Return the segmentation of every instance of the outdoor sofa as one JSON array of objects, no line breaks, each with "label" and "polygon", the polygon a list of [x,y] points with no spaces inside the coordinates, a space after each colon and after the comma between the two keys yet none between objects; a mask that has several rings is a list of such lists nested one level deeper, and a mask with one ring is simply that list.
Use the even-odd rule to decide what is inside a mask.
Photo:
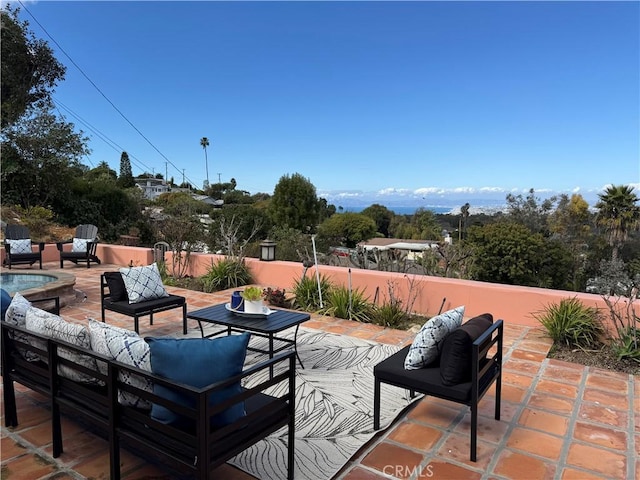
[{"label": "outdoor sofa", "polygon": [[[64,435],[61,419],[65,413],[109,441],[110,479],[120,479],[120,450],[122,445],[134,453],[171,466],[179,477],[186,472],[198,479],[212,478],[212,470],[282,427],[288,428],[288,478],[293,479],[295,396],[294,379],[295,357],[293,352],[282,353],[244,369],[240,366],[239,373],[210,384],[195,387],[149,370],[126,363],[119,357],[98,353],[91,345],[97,338],[92,330],[89,346],[82,330],[86,326],[67,322],[30,305],[21,319],[8,309],[6,319],[0,321],[5,425],[16,428],[19,422],[14,383],[19,383],[47,397],[51,410],[53,457],[63,454]],[[209,339],[162,339],[144,338],[151,348],[151,363],[155,364],[152,344],[186,347],[190,354],[193,346],[217,341]],[[110,330],[121,341],[137,342],[138,347],[142,339],[132,332],[93,321],[89,328]],[[188,373],[206,369],[181,365],[173,366]],[[224,337],[227,342],[238,342],[238,336]],[[265,390],[275,386],[278,394],[267,394]],[[277,372],[272,378],[269,374],[270,366]],[[172,361],[166,357],[170,369]]]}]

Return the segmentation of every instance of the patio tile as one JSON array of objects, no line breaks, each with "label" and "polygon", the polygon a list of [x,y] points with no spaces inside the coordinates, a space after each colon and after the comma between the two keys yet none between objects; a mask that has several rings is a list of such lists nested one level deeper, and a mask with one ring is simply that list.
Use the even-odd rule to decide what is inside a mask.
[{"label": "patio tile", "polygon": [[583,395],[583,400],[586,402],[591,402],[600,405],[606,405],[612,408],[621,410],[628,411],[629,407],[629,400],[627,394],[618,393],[615,391],[609,391],[593,388],[586,388]]},{"label": "patio tile", "polygon": [[370,470],[368,470],[358,466],[349,471],[343,478],[343,480],[380,480],[389,479],[389,477],[380,475]]},{"label": "patio tile", "polygon": [[444,442],[437,452],[437,458],[446,461],[452,461],[462,464],[466,464],[469,468],[476,469],[483,471],[487,469],[492,458],[495,456],[497,449],[496,445],[478,440],[476,453],[477,457],[477,461],[473,463],[470,459],[470,438],[468,434],[464,435],[453,433],[446,437]]},{"label": "patio tile", "polygon": [[420,479],[429,478],[447,480],[458,480],[462,479],[469,480],[477,480],[482,478],[482,473],[469,470],[457,465],[436,460],[423,467],[420,476],[415,477]]},{"label": "patio tile", "polygon": [[584,366],[571,363],[560,360],[553,359],[549,359],[546,367],[543,373],[543,377],[559,381],[565,381],[574,384],[576,384],[580,382],[583,376]]},{"label": "patio tile", "polygon": [[512,371],[522,373],[522,374],[537,375],[542,365],[539,363],[517,359],[509,358],[503,365],[503,369],[507,371]]},{"label": "patio tile", "polygon": [[24,455],[3,463],[2,470],[2,478],[21,480],[27,480],[36,479],[52,473],[58,469],[55,463],[48,460],[41,456],[37,455]]},{"label": "patio tile", "polygon": [[555,435],[563,436],[567,433],[569,422],[568,417],[540,410],[529,408],[525,408],[522,413],[519,419],[519,424],[525,427],[541,431]]},{"label": "patio tile", "polygon": [[562,470],[561,480],[610,480],[607,476],[599,475],[594,473],[590,473],[582,470],[578,470],[573,468],[566,468]]},{"label": "patio tile", "polygon": [[512,385],[507,384],[503,384],[502,389],[501,396],[503,400],[518,403],[522,402],[526,394],[527,390],[523,388]]},{"label": "patio tile", "polygon": [[[478,439],[484,441],[496,444],[500,443],[504,438],[510,426],[508,422],[495,420],[492,410],[491,417],[479,416],[477,433]],[[454,432],[465,436],[469,438],[471,426],[471,413],[469,411],[458,425],[455,426]]]},{"label": "patio tile", "polygon": [[605,475],[611,478],[621,479],[626,478],[626,458],[623,454],[612,452],[608,450],[574,442],[570,445],[566,463],[573,466],[584,468],[591,471]]},{"label": "patio tile", "polygon": [[587,387],[590,387],[607,391],[612,391],[624,394],[628,394],[628,375],[615,372],[608,372],[596,368],[595,373],[591,372],[587,375],[586,383]]},{"label": "patio tile", "polygon": [[513,430],[510,435],[507,442],[507,446],[512,449],[530,453],[556,461],[559,459],[563,445],[563,439],[552,435],[524,428],[517,427]]},{"label": "patio tile", "polygon": [[422,461],[422,455],[413,451],[386,442],[382,442],[371,450],[363,459],[361,463],[386,474],[390,473],[399,478],[409,478],[413,472],[416,472]]},{"label": "patio tile", "polygon": [[432,402],[430,398],[426,398],[418,402],[418,404],[406,415],[409,419],[427,424],[434,425],[438,427],[446,428],[450,426],[459,414],[461,406],[451,402],[447,402],[448,405],[459,407],[457,408],[451,408]]},{"label": "patio tile", "polygon": [[623,429],[628,427],[628,413],[621,410],[617,410],[607,406],[584,403],[580,407],[579,413],[578,415],[581,420],[609,425],[613,427],[617,427]]},{"label": "patio tile", "polygon": [[560,414],[568,415],[572,412],[574,404],[572,400],[565,398],[552,396],[540,393],[534,393],[529,400],[529,406],[531,407],[549,411]]},{"label": "patio tile", "polygon": [[502,378],[503,385],[507,384],[516,386],[524,388],[528,388],[532,384],[535,379],[535,376],[526,374],[509,371],[504,371]]},{"label": "patio tile", "polygon": [[617,450],[625,451],[627,444],[627,434],[623,431],[616,430],[602,426],[581,422],[577,422],[574,428],[574,438],[582,441]]},{"label": "patio tile", "polygon": [[551,394],[570,398],[575,399],[578,394],[578,387],[564,383],[554,381],[545,379],[541,379],[536,386],[535,391],[539,393],[547,393]]},{"label": "patio tile", "polygon": [[[108,448],[107,443],[102,439],[86,431],[82,431],[74,435],[63,434],[63,452],[57,460],[61,463],[70,466],[77,464],[82,460],[92,457],[97,452]],[[48,445],[42,449],[46,454],[53,455],[52,445]]]},{"label": "patio tile", "polygon": [[17,442],[13,438],[4,436],[0,441],[0,451],[2,458],[2,462],[3,464],[11,459],[25,454],[29,452],[27,447]]},{"label": "patio tile", "polygon": [[[90,457],[82,459],[73,467],[74,470],[85,477],[100,480],[107,480],[109,477],[109,450],[105,441],[104,448],[100,449],[98,453]],[[144,463],[141,459],[135,456],[124,449],[120,450],[120,470],[124,476],[134,469],[139,467]]]},{"label": "patio tile", "polygon": [[541,459],[508,450],[504,450],[501,454],[495,467],[493,473],[509,478],[516,479],[533,479],[540,480],[553,479],[556,471],[556,466],[552,463],[546,462]]},{"label": "patio tile", "polygon": [[442,432],[432,428],[418,424],[409,422],[403,422],[387,435],[387,439],[407,446],[417,450],[429,451],[433,446],[442,436]]},{"label": "patio tile", "polygon": [[512,352],[511,358],[520,360],[524,360],[533,362],[540,363],[547,357],[547,352],[539,352],[526,350],[526,346],[520,346],[525,349],[519,349]]}]

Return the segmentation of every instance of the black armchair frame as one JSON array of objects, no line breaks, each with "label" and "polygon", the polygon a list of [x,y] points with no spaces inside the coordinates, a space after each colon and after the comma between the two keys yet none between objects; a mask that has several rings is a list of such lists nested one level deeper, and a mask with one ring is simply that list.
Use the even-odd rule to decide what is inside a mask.
[{"label": "black armchair frame", "polygon": [[97,236],[98,228],[94,225],[88,224],[78,225],[76,229],[75,238],[87,239],[87,247],[85,252],[76,252],[64,250],[64,245],[73,243],[73,239],[62,242],[57,242],[57,247],[60,257],[60,269],[64,268],[64,262],[65,260],[73,262],[75,264],[86,263],[87,268],[90,268],[91,263],[101,264],[101,260],[96,255],[97,244],[99,243]]},{"label": "black armchair frame", "polygon": [[[417,392],[469,406],[471,410],[470,460],[476,462],[477,448],[478,403],[495,382],[495,419],[500,421],[503,332],[503,320],[498,320],[479,337],[472,344],[471,374],[472,378],[470,382],[449,386],[443,385],[440,374],[440,367],[430,367],[414,370],[404,370],[404,360],[410,347],[405,347],[374,367],[375,384],[374,389],[374,430],[378,430],[380,426],[380,384],[384,383],[409,390],[412,398]],[[495,346],[491,354],[488,353]]]},{"label": "black armchair frame", "polygon": [[5,243],[4,245],[6,254],[3,264],[4,265],[11,269],[13,265],[27,264],[32,265],[37,262],[39,263],[39,268],[42,269],[42,252],[44,249],[44,242],[31,243],[37,245],[38,249],[37,251],[28,253],[12,253],[10,244],[6,240],[30,240],[30,233],[28,228],[23,225],[12,224],[5,227]]}]

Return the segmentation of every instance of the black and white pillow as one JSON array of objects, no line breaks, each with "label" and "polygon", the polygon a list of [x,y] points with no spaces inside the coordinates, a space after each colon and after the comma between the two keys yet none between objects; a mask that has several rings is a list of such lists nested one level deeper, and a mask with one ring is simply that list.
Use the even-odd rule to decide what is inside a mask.
[{"label": "black and white pillow", "polygon": [[447,335],[461,325],[464,314],[465,306],[460,306],[458,308],[445,312],[430,319],[426,322],[416,336],[407,354],[404,364],[404,369],[411,370],[422,368],[437,360],[440,355],[442,346]]},{"label": "black and white pillow", "polygon": [[6,241],[10,246],[10,254],[19,254],[32,253],[31,243],[31,239],[6,239]]},{"label": "black and white pillow", "polygon": [[[128,330],[106,324],[89,318],[89,330],[91,337],[91,345],[93,350],[113,360],[151,372],[150,355],[150,349],[146,341],[133,331]],[[127,372],[120,372],[119,379],[125,383],[149,392],[154,391],[152,382],[143,377]],[[120,404],[145,409],[151,409],[151,404],[135,395],[118,390],[118,399]],[[105,366],[98,362],[98,368],[101,369]]]},{"label": "black and white pillow", "polygon": [[95,240],[93,239],[78,238],[74,237],[73,239],[72,246],[72,252],[81,253],[86,253],[87,251],[87,243],[91,241],[92,242]]},{"label": "black and white pillow", "polygon": [[[6,322],[20,327],[25,328],[26,318],[26,313],[32,304],[18,292],[16,292],[13,297],[4,317]],[[18,347],[18,352],[28,361],[39,361],[41,357],[33,352],[23,349],[25,348]],[[11,338],[23,343],[29,343],[30,337],[20,332],[12,333]]]},{"label": "black and white pillow", "polygon": [[[91,349],[89,330],[85,326],[65,321],[59,316],[31,306],[27,309],[25,323],[27,329],[41,335],[57,340],[61,340],[82,348]],[[92,370],[97,370],[97,364],[93,357],[75,352],[61,347],[58,354],[62,357]],[[95,377],[77,371],[61,364],[58,373],[62,376],[78,382],[91,383],[97,383]],[[33,344],[39,348],[46,349],[46,345]],[[42,357],[43,362],[48,360]]]},{"label": "black and white pillow", "polygon": [[137,303],[145,301],[169,296],[165,289],[158,269],[156,263],[147,266],[124,268],[120,269],[127,293],[130,304]]}]

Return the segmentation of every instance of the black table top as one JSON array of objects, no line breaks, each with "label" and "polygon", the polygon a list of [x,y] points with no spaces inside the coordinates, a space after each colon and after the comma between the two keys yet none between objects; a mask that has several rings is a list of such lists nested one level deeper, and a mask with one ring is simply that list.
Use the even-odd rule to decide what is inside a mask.
[{"label": "black table top", "polygon": [[244,330],[262,333],[276,333],[300,324],[310,319],[310,314],[305,312],[282,310],[274,310],[274,312],[264,317],[249,317],[238,315],[226,309],[225,304],[219,304],[187,313],[187,318]]}]

